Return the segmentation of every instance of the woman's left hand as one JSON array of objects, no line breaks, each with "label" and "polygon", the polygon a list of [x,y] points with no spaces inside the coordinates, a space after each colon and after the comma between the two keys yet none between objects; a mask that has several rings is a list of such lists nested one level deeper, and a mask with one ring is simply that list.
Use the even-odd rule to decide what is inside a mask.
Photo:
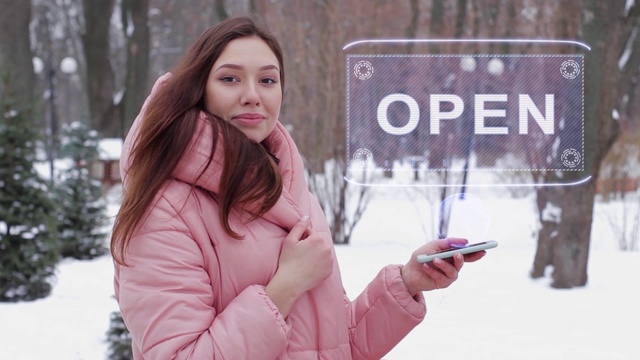
[{"label": "woman's left hand", "polygon": [[468,243],[467,239],[452,238],[435,240],[430,242],[417,249],[402,270],[402,277],[412,297],[419,292],[445,288],[449,286],[458,278],[458,274],[465,262],[473,262],[482,258],[486,254],[485,250],[465,255],[457,254],[447,260],[437,259],[429,263],[422,264],[416,261],[416,256],[423,254],[431,254],[449,248],[451,244],[463,245]]}]

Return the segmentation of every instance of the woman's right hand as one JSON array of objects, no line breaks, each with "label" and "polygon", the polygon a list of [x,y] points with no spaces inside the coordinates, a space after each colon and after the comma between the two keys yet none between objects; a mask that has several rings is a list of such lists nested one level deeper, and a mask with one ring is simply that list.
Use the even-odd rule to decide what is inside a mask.
[{"label": "woman's right hand", "polygon": [[334,266],[334,258],[332,254],[331,242],[326,240],[321,233],[308,233],[309,220],[306,215],[296,224],[285,239],[280,256],[278,270],[265,289],[267,294],[278,308],[283,316],[287,316],[291,308],[299,296],[315,287],[332,274]]}]

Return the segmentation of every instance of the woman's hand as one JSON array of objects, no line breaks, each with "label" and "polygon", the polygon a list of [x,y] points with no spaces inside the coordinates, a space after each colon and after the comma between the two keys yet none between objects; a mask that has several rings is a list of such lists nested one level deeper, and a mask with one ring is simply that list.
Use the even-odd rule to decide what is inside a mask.
[{"label": "woman's hand", "polygon": [[449,286],[458,278],[458,274],[465,262],[473,262],[482,258],[486,254],[486,250],[464,255],[460,254],[455,254],[451,260],[436,259],[429,263],[422,264],[417,262],[416,257],[422,254],[431,254],[449,248],[451,244],[465,245],[468,241],[465,239],[450,238],[431,241],[414,251],[411,258],[402,269],[402,277],[412,297],[419,292],[445,288]]},{"label": "woman's hand", "polygon": [[334,259],[330,244],[321,233],[308,233],[309,220],[306,216],[296,224],[284,241],[279,260],[278,270],[265,289],[270,298],[279,309],[282,315],[286,317],[297,298],[305,292],[314,288],[332,274],[334,266]]}]

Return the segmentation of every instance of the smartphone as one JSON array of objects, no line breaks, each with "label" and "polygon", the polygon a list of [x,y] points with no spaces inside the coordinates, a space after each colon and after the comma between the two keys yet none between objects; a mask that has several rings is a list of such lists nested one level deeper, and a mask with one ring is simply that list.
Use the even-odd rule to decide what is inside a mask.
[{"label": "smartphone", "polygon": [[419,263],[425,263],[433,261],[436,258],[444,259],[452,257],[455,253],[466,254],[497,247],[498,243],[497,241],[492,240],[478,243],[462,245],[458,245],[452,244],[450,248],[441,250],[435,253],[431,254],[425,254],[416,256]]}]

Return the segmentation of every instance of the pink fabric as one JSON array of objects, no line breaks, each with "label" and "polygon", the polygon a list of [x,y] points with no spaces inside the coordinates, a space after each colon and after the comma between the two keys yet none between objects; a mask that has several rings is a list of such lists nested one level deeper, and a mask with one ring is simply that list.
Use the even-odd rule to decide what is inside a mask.
[{"label": "pink fabric", "polygon": [[[283,176],[283,194],[275,206],[264,216],[246,224],[242,222],[237,213],[232,213],[230,220],[233,228],[246,236],[242,241],[226,236],[218,216],[219,206],[210,193],[219,193],[219,157],[214,157],[214,163],[199,180],[195,191],[191,191],[191,184],[206,161],[211,144],[211,128],[204,119],[199,124],[195,137],[174,173],[174,177],[165,184],[157,196],[157,203],[133,236],[127,255],[128,268],[115,264],[115,292],[124,319],[132,335],[134,359],[380,359],[425,317],[426,309],[422,295],[415,299],[410,296],[401,278],[399,264],[383,268],[361,295],[352,302],[346,299],[337,263],[332,276],[312,290],[300,297],[285,320],[265,293],[264,287],[275,274],[283,241],[289,230],[303,215],[309,214],[314,231],[329,232],[328,224],[315,197],[308,191],[301,158],[293,141],[280,122],[268,139],[271,148],[280,160],[279,166]],[[125,143],[122,174],[126,174],[129,153],[141,121],[139,115]],[[168,75],[164,75],[154,86],[153,93]]]}]

